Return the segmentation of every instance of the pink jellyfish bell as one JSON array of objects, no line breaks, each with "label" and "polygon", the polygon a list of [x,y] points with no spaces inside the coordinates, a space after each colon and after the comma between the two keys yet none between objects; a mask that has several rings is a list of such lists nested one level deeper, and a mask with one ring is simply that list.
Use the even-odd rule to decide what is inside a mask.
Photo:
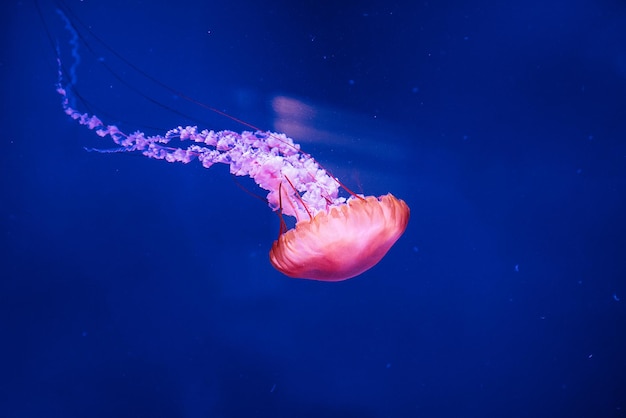
[{"label": "pink jellyfish bell", "polygon": [[409,218],[409,209],[405,202],[394,197],[391,193],[377,198],[372,196],[351,198],[346,202],[320,212],[311,219],[299,221],[294,228],[281,234],[273,244],[270,253],[270,261],[275,268],[290,277],[311,279],[325,281],[339,281],[355,277],[377,264],[405,231]]}]

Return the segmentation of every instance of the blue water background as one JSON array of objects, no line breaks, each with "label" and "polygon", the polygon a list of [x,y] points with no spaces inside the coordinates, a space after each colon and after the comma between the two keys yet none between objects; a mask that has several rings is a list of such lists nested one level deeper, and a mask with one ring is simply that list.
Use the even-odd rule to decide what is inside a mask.
[{"label": "blue water background", "polygon": [[[621,417],[626,415],[626,4],[618,1],[417,1],[313,2],[74,0],[65,3],[111,50],[88,37],[92,52],[83,44],[76,85],[89,110],[129,132],[139,129],[155,134],[185,123],[218,130],[247,128],[188,102],[126,66],[115,52],[168,86],[264,129],[285,131],[356,192],[377,195],[391,192],[408,202],[412,216],[406,233],[377,266],[357,278],[336,284],[286,278],[272,268],[266,255],[279,230],[278,216],[239,187],[262,193],[243,178],[235,183],[225,167],[173,164],[132,155],[88,153],[83,147],[109,148],[114,145],[64,116],[56,90],[55,42],[67,66],[71,63],[69,36],[50,1],[40,5],[48,33],[32,1],[9,1],[2,5],[0,203],[1,241],[0,324],[0,417]],[[150,103],[133,89],[178,113]]]}]

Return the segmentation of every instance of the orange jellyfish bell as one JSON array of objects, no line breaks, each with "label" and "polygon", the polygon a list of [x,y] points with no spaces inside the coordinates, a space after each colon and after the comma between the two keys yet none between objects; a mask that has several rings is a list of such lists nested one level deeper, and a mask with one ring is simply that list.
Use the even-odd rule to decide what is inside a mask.
[{"label": "orange jellyfish bell", "polygon": [[355,197],[340,205],[332,207],[327,211],[321,211],[311,219],[299,221],[294,228],[282,234],[273,244],[269,254],[271,263],[275,268],[289,277],[327,281],[341,281],[357,276],[377,264],[404,232],[407,226],[410,212],[406,203],[390,194],[378,198],[371,196],[363,198]]}]

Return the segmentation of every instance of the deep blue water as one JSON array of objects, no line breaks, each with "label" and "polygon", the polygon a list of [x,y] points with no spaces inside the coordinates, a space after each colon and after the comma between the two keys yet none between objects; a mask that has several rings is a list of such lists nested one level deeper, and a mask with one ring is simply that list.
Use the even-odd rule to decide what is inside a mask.
[{"label": "deep blue water", "polygon": [[163,132],[178,125],[197,124],[214,130],[247,128],[182,99],[124,64],[120,56],[168,86],[259,127],[286,132],[355,191],[377,195],[392,192],[412,207],[407,232],[376,267],[358,277],[338,284],[289,279],[272,268],[266,255],[279,230],[278,216],[239,186],[261,193],[245,180],[233,181],[226,168],[164,163],[136,155],[87,153],[83,147],[111,148],[113,144],[71,121],[62,110],[56,84],[55,42],[67,66],[72,61],[69,36],[50,1],[41,5],[45,26],[32,1],[3,2],[0,68],[2,91],[0,330],[0,417],[626,417],[626,4],[618,1],[565,0],[494,2],[447,1],[285,2],[118,1],[66,0],[75,20],[89,26],[76,75],[83,108],[128,131]]}]

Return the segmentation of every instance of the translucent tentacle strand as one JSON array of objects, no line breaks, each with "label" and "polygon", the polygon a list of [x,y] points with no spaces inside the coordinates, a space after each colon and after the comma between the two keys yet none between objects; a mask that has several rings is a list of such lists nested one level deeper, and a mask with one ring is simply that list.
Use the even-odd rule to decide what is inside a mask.
[{"label": "translucent tentacle strand", "polygon": [[[120,130],[117,126],[104,124],[97,116],[79,112],[71,106],[67,89],[62,86],[62,77],[61,64],[59,60],[59,80],[56,91],[62,96],[62,102],[65,113],[82,125],[87,127],[101,137],[109,137],[120,147],[113,150],[93,150],[101,152],[114,152],[133,151],[142,153],[146,157],[173,162],[189,163],[197,158],[206,169],[217,163],[229,164],[231,174],[239,176],[250,176],[262,188],[268,191],[267,198],[270,207],[275,211],[280,207],[279,196],[279,185],[289,179],[290,184],[282,188],[283,198],[287,197],[290,201],[290,205],[283,205],[283,214],[296,217],[297,220],[309,218],[309,212],[314,215],[331,207],[346,202],[345,198],[338,197],[339,183],[317,164],[308,154],[300,152],[300,147],[290,138],[283,134],[259,131],[255,132],[245,131],[240,133],[226,130],[222,131],[200,130],[195,126],[178,127],[170,130],[163,135],[147,136],[144,132],[138,131],[128,134]],[[178,143],[191,142],[187,147],[172,146],[172,142]]]}]

